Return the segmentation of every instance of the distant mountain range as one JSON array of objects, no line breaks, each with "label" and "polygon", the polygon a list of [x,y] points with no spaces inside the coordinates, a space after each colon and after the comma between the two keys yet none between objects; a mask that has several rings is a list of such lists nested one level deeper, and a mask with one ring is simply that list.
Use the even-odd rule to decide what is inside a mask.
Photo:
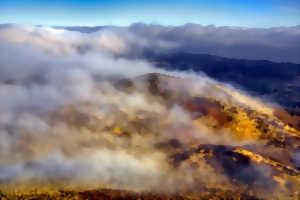
[{"label": "distant mountain range", "polygon": [[148,60],[155,64],[157,67],[170,70],[175,70],[186,71],[191,70],[195,72],[203,72],[209,76],[219,81],[230,83],[236,86],[251,92],[255,95],[263,96],[281,104],[286,107],[293,108],[300,108],[300,64],[286,63],[278,63],[265,60],[251,60],[226,58],[212,55],[181,52],[174,53],[162,54],[147,53],[143,56]]}]

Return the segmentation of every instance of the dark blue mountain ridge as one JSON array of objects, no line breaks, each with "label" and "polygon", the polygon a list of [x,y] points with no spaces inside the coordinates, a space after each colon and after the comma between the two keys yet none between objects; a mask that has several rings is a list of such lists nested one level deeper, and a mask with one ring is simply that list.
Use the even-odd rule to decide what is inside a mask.
[{"label": "dark blue mountain ridge", "polygon": [[280,104],[285,107],[296,108],[300,108],[300,64],[288,63],[280,63],[263,60],[257,60],[235,59],[211,55],[194,53],[180,52],[161,54],[157,54],[148,52],[144,54],[144,58],[153,63],[157,67],[169,70],[203,72],[207,75],[219,81],[230,83],[241,88],[251,92],[255,95],[264,96]]}]

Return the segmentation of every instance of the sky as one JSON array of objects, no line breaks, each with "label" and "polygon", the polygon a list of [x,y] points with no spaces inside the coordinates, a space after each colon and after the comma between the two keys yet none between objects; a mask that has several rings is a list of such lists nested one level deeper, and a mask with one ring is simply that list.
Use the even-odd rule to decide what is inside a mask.
[{"label": "sky", "polygon": [[188,23],[193,23],[205,25],[230,26],[259,27],[294,26],[300,24],[300,0],[183,0],[154,0],[150,1],[138,0],[66,0],[53,0],[49,1],[43,0],[0,0],[0,23],[11,23],[35,25],[56,26],[97,26],[106,25],[127,26],[133,23],[140,22],[153,24],[170,25],[180,25]]}]

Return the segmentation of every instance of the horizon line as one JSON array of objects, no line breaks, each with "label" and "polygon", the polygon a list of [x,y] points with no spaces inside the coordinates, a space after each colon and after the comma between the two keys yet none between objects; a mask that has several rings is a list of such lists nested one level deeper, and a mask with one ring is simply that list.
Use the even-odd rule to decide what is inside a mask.
[{"label": "horizon line", "polygon": [[263,29],[282,28],[296,28],[300,27],[300,24],[295,25],[279,26],[246,26],[226,25],[206,24],[195,23],[191,22],[175,25],[169,24],[169,25],[154,23],[138,22],[134,22],[129,25],[114,25],[110,24],[104,25],[78,25],[47,25],[35,24],[31,24],[23,23],[25,24],[19,23],[0,23],[0,25],[21,25],[30,26],[43,27],[62,28],[82,27],[88,28],[105,27],[117,27],[124,28],[129,27],[140,24],[145,25],[155,26],[170,27],[183,27],[189,25],[197,25],[205,27],[213,27],[220,28],[231,27],[236,28],[255,29]]}]

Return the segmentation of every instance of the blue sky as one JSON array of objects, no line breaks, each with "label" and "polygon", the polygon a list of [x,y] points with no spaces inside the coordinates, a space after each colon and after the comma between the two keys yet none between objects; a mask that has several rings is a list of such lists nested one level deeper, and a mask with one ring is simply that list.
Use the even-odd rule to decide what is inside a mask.
[{"label": "blue sky", "polygon": [[286,26],[300,25],[300,0],[171,0],[154,0],[150,1],[136,0],[72,0],[39,0],[0,0],[0,23],[11,23],[41,25],[95,26],[98,25],[111,25],[126,26],[132,23],[139,22],[167,25],[181,25],[187,23],[194,23],[206,25],[213,24],[219,26],[236,26],[259,27]]}]

